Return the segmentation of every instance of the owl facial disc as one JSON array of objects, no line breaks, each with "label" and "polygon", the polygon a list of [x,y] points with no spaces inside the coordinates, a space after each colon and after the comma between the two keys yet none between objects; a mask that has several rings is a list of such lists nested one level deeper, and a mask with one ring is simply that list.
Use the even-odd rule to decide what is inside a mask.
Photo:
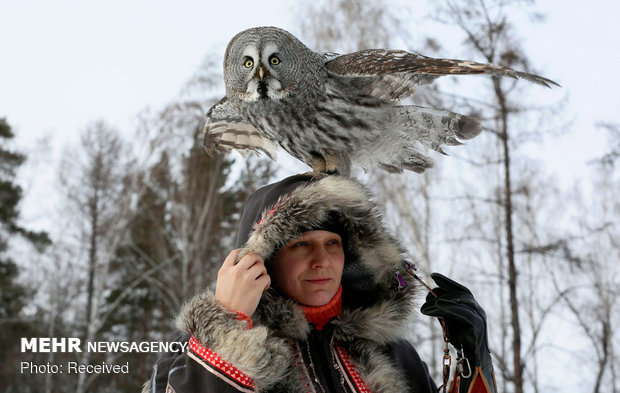
[{"label": "owl facial disc", "polygon": [[243,49],[242,55],[238,61],[242,62],[246,73],[245,82],[245,91],[238,89],[232,88],[233,92],[242,100],[248,102],[254,102],[260,100],[272,99],[276,100],[285,97],[296,84],[294,81],[283,87],[279,78],[278,68],[281,67],[281,55],[279,52],[277,44],[270,42],[264,43],[256,42],[248,45]]}]

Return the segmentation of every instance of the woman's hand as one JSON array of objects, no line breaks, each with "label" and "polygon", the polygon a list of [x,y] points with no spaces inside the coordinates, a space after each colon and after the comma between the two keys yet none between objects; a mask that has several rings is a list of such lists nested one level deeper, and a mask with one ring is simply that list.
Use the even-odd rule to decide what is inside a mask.
[{"label": "woman's hand", "polygon": [[421,308],[421,312],[426,315],[437,317],[444,320],[446,329],[446,335],[449,341],[468,362],[465,370],[459,371],[462,377],[459,386],[459,392],[480,392],[497,393],[497,389],[490,351],[488,345],[486,315],[483,309],[478,303],[469,289],[458,283],[438,273],[432,273],[431,278],[437,283],[438,287],[433,289],[433,293],[427,294],[427,300]]},{"label": "woman's hand", "polygon": [[257,307],[263,292],[269,288],[271,280],[266,270],[263,259],[257,253],[250,253],[246,255],[235,265],[235,262],[240,249],[235,249],[229,253],[219,271],[216,284],[215,299],[222,305],[233,311],[241,312],[251,317]]}]

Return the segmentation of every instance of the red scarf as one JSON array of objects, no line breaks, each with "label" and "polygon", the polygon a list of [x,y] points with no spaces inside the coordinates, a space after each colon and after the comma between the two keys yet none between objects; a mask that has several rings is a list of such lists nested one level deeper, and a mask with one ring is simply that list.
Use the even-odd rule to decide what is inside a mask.
[{"label": "red scarf", "polygon": [[340,315],[342,304],[342,286],[340,286],[334,297],[327,304],[320,306],[302,306],[307,321],[315,325],[317,330],[322,330],[325,325],[334,318]]}]

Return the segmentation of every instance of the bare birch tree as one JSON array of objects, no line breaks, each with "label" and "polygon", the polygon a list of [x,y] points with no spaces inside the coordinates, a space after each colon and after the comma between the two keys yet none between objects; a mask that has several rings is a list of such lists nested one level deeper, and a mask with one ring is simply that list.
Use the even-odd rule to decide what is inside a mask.
[{"label": "bare birch tree", "polygon": [[[521,171],[518,146],[522,145],[537,132],[530,131],[540,125],[533,122],[533,108],[519,103],[520,95],[518,85],[513,81],[492,77],[486,96],[492,98],[492,102],[484,104],[485,96],[476,100],[458,99],[459,104],[471,107],[484,119],[483,123],[487,136],[492,135],[497,139],[486,146],[486,151],[472,160],[484,175],[485,183],[491,187],[490,197],[472,194],[478,200],[470,212],[480,216],[480,209],[489,204],[489,219],[471,218],[481,224],[478,228],[487,227],[478,239],[490,246],[489,257],[497,268],[495,275],[489,274],[484,275],[498,278],[500,299],[506,294],[506,299],[500,303],[508,305],[506,314],[500,307],[501,318],[508,324],[500,323],[500,329],[505,330],[503,337],[510,337],[509,345],[502,344],[496,356],[498,370],[504,381],[509,381],[515,393],[522,393],[524,389],[525,357],[536,353],[535,336],[529,329],[539,329],[538,325],[532,324],[526,329],[531,338],[526,346],[524,342],[523,311],[538,291],[528,279],[537,276],[535,271],[528,271],[528,266],[536,266],[529,258],[534,254],[521,254],[522,248],[528,240],[522,230],[528,215],[526,209],[532,195],[525,192],[529,186],[523,188],[523,179],[527,179],[527,174]],[[434,15],[439,21],[458,28],[463,35],[467,53],[457,55],[482,61],[530,71],[528,60],[516,39],[515,28],[508,15],[523,4],[516,2],[476,0],[463,0],[444,3],[438,6]],[[550,299],[550,305],[537,307],[537,315],[527,315],[531,323],[543,313],[546,308],[558,302]],[[518,279],[528,273],[533,275],[527,275],[526,285],[520,283]],[[537,379],[534,374],[530,380],[535,391]],[[538,236],[542,229],[531,228]],[[487,152],[500,152],[495,156]]]},{"label": "bare birch tree", "polygon": [[571,268],[569,277],[556,270],[550,270],[554,285],[562,295],[562,300],[574,318],[579,336],[585,337],[588,344],[585,349],[571,355],[583,365],[579,369],[579,378],[584,386],[590,387],[593,393],[620,391],[620,355],[617,350],[620,345],[620,337],[615,328],[620,322],[620,269],[618,263],[620,256],[620,201],[617,196],[620,192],[620,178],[617,166],[620,138],[617,125],[606,123],[602,126],[609,132],[609,151],[594,163],[593,192],[585,193],[581,190],[575,190],[574,194],[578,196],[577,208],[578,232],[573,240],[562,245],[555,253],[558,259],[563,262],[568,262]]},{"label": "bare birch tree", "polygon": [[[102,312],[104,294],[110,285],[110,265],[116,249],[120,246],[130,219],[131,196],[123,193],[123,183],[127,181],[129,152],[124,146],[117,131],[102,121],[98,121],[88,126],[83,132],[80,145],[68,150],[62,163],[61,178],[70,210],[77,229],[75,247],[79,250],[86,250],[85,261],[86,266],[84,310],[81,335],[84,342],[94,341],[107,317]],[[84,392],[94,378],[82,372],[78,377],[76,392]],[[91,353],[83,350],[80,362],[87,365]]]}]

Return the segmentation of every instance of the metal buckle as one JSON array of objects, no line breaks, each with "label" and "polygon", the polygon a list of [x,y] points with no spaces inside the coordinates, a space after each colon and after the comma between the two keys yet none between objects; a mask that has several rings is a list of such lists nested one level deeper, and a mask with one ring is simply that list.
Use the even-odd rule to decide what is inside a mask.
[{"label": "metal buckle", "polygon": [[[457,359],[457,369],[462,378],[466,379],[471,377],[472,375],[472,371],[469,360],[465,357],[460,357],[462,358]],[[468,375],[464,374],[464,362],[466,365],[467,370],[467,374]]]}]

